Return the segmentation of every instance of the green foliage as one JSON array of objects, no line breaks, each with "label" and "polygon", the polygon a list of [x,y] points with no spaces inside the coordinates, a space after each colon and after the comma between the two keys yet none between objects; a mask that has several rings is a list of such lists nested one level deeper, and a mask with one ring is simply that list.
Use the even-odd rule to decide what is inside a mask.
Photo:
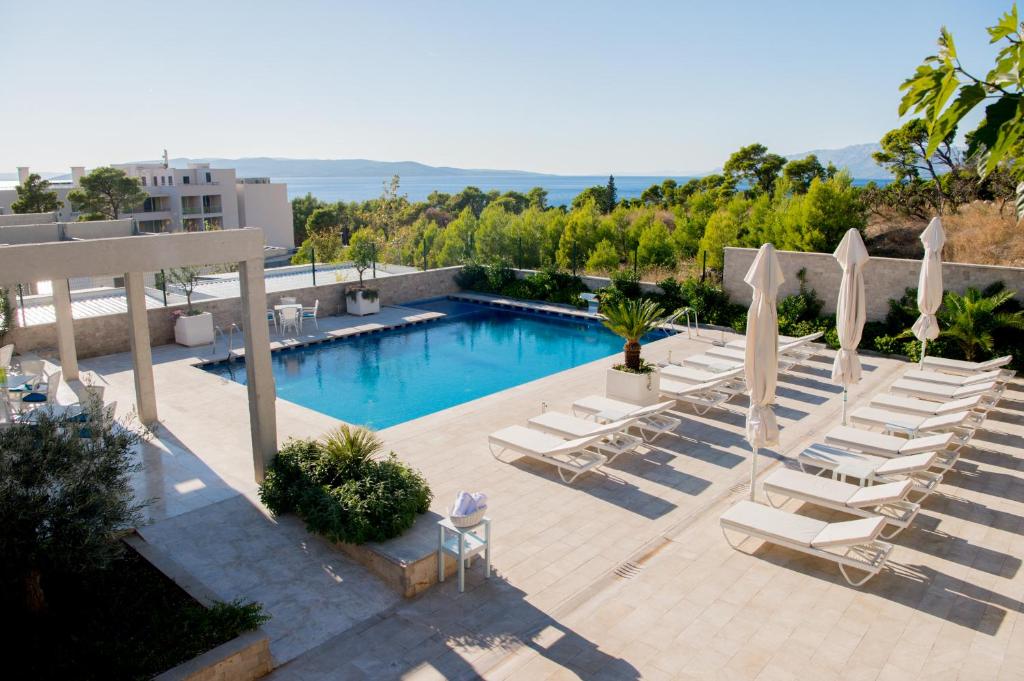
[{"label": "green foliage", "polygon": [[0,522],[4,530],[0,535],[0,581],[23,584],[25,605],[38,613],[46,609],[45,581],[50,575],[80,574],[103,569],[121,555],[122,547],[115,535],[140,523],[142,506],[135,499],[130,477],[139,467],[133,456],[133,449],[140,439],[133,431],[115,427],[114,421],[97,409],[90,411],[88,429],[74,419],[48,417],[44,412],[33,426],[0,429]]},{"label": "green foliage", "polygon": [[0,345],[2,345],[3,339],[13,326],[14,316],[13,307],[11,303],[10,292],[8,288],[0,287]]},{"label": "green foliage", "polygon": [[778,302],[778,320],[780,333],[788,335],[806,335],[792,332],[802,322],[808,322],[818,319],[824,303],[813,288],[809,288],[806,283],[806,269],[801,269],[797,274],[800,284],[799,293],[784,298]]},{"label": "green foliage", "polygon": [[344,252],[344,257],[351,262],[359,276],[359,286],[363,287],[363,276],[365,271],[371,267],[377,256],[377,241],[370,229],[362,229],[353,234],[347,247]]},{"label": "green foliage", "polygon": [[672,245],[670,234],[665,224],[659,220],[655,220],[644,229],[640,236],[637,254],[639,265],[645,267],[653,266],[660,267],[673,267],[676,263],[675,251]]},{"label": "green foliage", "polygon": [[984,114],[978,126],[968,135],[968,156],[981,158],[978,168],[983,177],[995,171],[1000,164],[1008,164],[1017,180],[1018,218],[1024,218],[1024,165],[1020,161],[1020,148],[1024,140],[1024,80],[1020,77],[1024,69],[1024,29],[1015,4],[988,30],[991,45],[998,43],[1002,46],[995,56],[995,66],[982,78],[976,77],[964,69],[959,59],[952,35],[943,27],[940,31],[937,54],[928,57],[900,87],[904,94],[899,107],[900,116],[907,113],[924,114],[928,135],[928,144],[923,155],[930,156],[954,134],[961,121],[981,104],[985,104]]},{"label": "green foliage", "polygon": [[11,210],[17,214],[40,213],[53,212],[59,210],[64,204],[58,200],[56,192],[50,189],[51,185],[49,181],[43,180],[39,174],[30,173],[25,182],[16,186],[17,199],[11,203]]},{"label": "green foliage", "polygon": [[294,512],[306,522],[308,529],[334,541],[360,544],[369,541],[383,541],[397,536],[412,526],[416,516],[428,510],[432,494],[425,480],[419,473],[397,460],[393,452],[384,458],[374,458],[382,446],[376,436],[346,426],[328,435],[324,441],[289,440],[275,458],[259,491],[261,500],[276,515]]},{"label": "green foliage", "polygon": [[723,167],[724,173],[737,181],[746,183],[751,191],[769,193],[773,191],[777,179],[780,172],[786,164],[786,159],[780,155],[769,153],[764,145],[755,143],[742,148],[731,155]]},{"label": "green foliage", "polygon": [[304,196],[294,198],[291,203],[293,218],[293,235],[295,244],[301,244],[308,237],[307,228],[308,221],[314,210],[327,206],[324,202],[315,197],[310,192]]},{"label": "green foliage", "polygon": [[79,187],[70,191],[67,197],[81,214],[100,214],[105,219],[117,219],[121,212],[131,212],[142,205],[148,195],[143,189],[139,180],[129,176],[122,170],[111,167],[99,167],[80,178]]},{"label": "green foliage", "polygon": [[607,239],[602,239],[595,247],[588,258],[586,264],[586,269],[591,272],[609,272],[615,270],[620,265],[620,258],[619,253],[611,241]]},{"label": "green foliage", "polygon": [[606,328],[625,339],[625,369],[639,374],[643,367],[640,354],[640,339],[648,333],[656,329],[661,322],[664,315],[664,309],[652,300],[644,299],[626,299],[610,305],[602,305],[602,322]]},{"label": "green foliage", "polygon": [[502,264],[483,265],[472,263],[464,266],[455,277],[456,283],[463,289],[497,294],[516,298],[538,300],[587,307],[578,295],[588,290],[580,277],[548,268],[529,275],[523,279],[518,279],[513,270]]},{"label": "green foliage", "polygon": [[200,279],[201,269],[195,266],[185,266],[187,267],[175,268],[168,271],[166,277],[170,283],[181,288],[187,300],[186,315],[194,315],[199,313],[193,308],[192,301],[192,296],[197,285]]},{"label": "green foliage", "polygon": [[[938,318],[941,330],[940,337],[948,339],[958,347],[965,359],[972,361],[994,355],[999,335],[1008,341],[1007,334],[1024,330],[1024,313],[1018,309],[1011,309],[1011,302],[1016,292],[1003,289],[983,293],[974,287],[967,289],[963,295],[952,292],[946,293]],[[1019,344],[1019,333],[1014,344]]]},{"label": "green foliage", "polygon": [[797,193],[806,193],[814,179],[825,180],[832,176],[838,171],[830,163],[829,170],[822,166],[816,155],[811,154],[803,159],[795,159],[788,162],[783,168],[783,175]]}]

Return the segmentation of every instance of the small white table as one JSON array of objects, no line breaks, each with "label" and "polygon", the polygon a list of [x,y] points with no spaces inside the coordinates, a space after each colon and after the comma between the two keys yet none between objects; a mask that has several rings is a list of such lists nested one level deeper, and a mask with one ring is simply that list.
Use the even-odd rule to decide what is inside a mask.
[{"label": "small white table", "polygon": [[[489,579],[491,566],[490,547],[490,530],[491,522],[489,517],[485,517],[474,526],[461,528],[455,527],[448,517],[438,521],[439,531],[439,539],[437,559],[438,565],[438,582],[445,581],[444,558],[445,554],[451,554],[458,562],[458,569],[459,591],[464,593],[465,573],[465,567],[471,560],[473,556],[483,553],[485,565],[485,577]],[[481,537],[477,531],[483,525],[485,536]]]}]

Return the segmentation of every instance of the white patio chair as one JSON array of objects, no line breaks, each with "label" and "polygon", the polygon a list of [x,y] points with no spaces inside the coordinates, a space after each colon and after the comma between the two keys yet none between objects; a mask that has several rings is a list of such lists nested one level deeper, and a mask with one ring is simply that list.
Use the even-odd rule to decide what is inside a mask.
[{"label": "white patio chair", "polygon": [[0,347],[0,369],[9,369],[11,364],[15,348],[14,344],[9,344],[4,346]]},{"label": "white patio chair", "polygon": [[301,320],[299,308],[293,307],[285,307],[280,310],[280,333],[286,333],[290,326],[296,333],[300,333],[300,326]]},{"label": "white patio chair", "polygon": [[272,309],[267,309],[267,319],[268,323],[272,323],[274,327],[275,332],[279,332],[279,328],[277,316],[276,312]]},{"label": "white patio chair", "polygon": [[305,320],[311,319],[318,330],[319,330],[318,320],[317,313],[318,315],[319,300],[317,299],[313,307],[303,307],[301,311],[301,320],[300,325],[305,323]]}]

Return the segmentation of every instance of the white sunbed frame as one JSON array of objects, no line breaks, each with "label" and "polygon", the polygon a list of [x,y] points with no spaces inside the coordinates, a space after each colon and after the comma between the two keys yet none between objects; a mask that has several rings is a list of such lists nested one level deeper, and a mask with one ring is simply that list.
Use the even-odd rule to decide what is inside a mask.
[{"label": "white sunbed frame", "polygon": [[[638,447],[645,442],[642,438],[627,434],[626,430],[634,424],[638,417],[628,417],[618,421],[601,424],[572,415],[559,412],[544,412],[537,417],[530,418],[527,422],[527,426],[545,433],[566,439],[574,439],[599,434],[603,436],[588,446],[592,449],[598,451],[606,457],[606,463],[611,463],[622,454],[635,452]],[[557,423],[545,422],[545,415],[553,415],[557,418],[565,418],[575,420],[592,427],[591,432],[584,434],[575,433],[558,427]]]},{"label": "white sunbed frame", "polygon": [[861,485],[892,482],[908,479],[914,483],[913,491],[920,495],[917,501],[919,503],[936,491],[943,478],[943,474],[928,470],[934,466],[937,454],[932,452],[924,458],[928,460],[921,467],[894,472],[888,472],[895,466],[899,466],[907,460],[891,459],[871,454],[856,452],[824,444],[814,444],[797,454],[797,462],[801,471],[809,473],[808,467],[816,468],[818,472],[812,474],[820,476],[828,473],[833,478],[845,482],[849,477],[859,481]]},{"label": "white sunbed frame", "polygon": [[[592,395],[574,402],[572,406],[573,415],[606,422],[614,417],[622,418],[636,416],[631,426],[639,431],[646,442],[652,443],[663,434],[674,432],[683,421],[666,413],[674,406],[673,400],[647,406],[634,404],[619,400],[598,395]],[[597,408],[594,404],[600,404],[602,408]]]},{"label": "white sunbed frame", "polygon": [[[846,549],[843,554],[810,545],[800,543],[762,532],[756,528],[727,521],[724,515],[720,520],[722,533],[730,547],[738,551],[743,542],[748,538],[755,538],[770,543],[836,563],[844,579],[853,587],[860,587],[880,572],[886,563],[893,548],[892,544],[874,539],[843,545]],[[866,573],[863,578],[855,580],[847,573],[848,568],[860,570]],[[729,537],[726,529],[744,535],[744,539],[735,543]],[[882,523],[880,523],[874,536],[880,535]],[[777,513],[777,510],[766,506],[763,507]],[[826,528],[831,524],[822,523]],[[744,501],[740,504],[756,502]]]},{"label": "white sunbed frame", "polygon": [[[975,362],[931,356],[926,356],[923,360],[921,366],[927,369],[958,375],[972,375],[995,369],[1000,369],[1012,362],[1012,354],[980,362]],[[1003,374],[1009,379],[1016,374],[1012,369],[1003,369]]]},{"label": "white sunbed frame", "polygon": [[[908,501],[905,497],[913,488],[913,481],[909,480],[882,483],[882,485],[905,485],[906,490],[900,498],[869,506],[856,506],[812,494],[781,484],[774,474],[763,480],[762,487],[766,500],[773,508],[780,508],[788,501],[793,499],[856,516],[868,518],[878,516],[885,518],[886,524],[894,527],[888,534],[883,532],[879,535],[885,539],[891,539],[910,526],[920,510],[920,504]],[[849,488],[851,493],[865,487],[837,480],[830,480],[831,483]],[[794,470],[790,472],[816,479],[820,477],[809,473]],[[777,503],[771,498],[773,493],[784,498]]]},{"label": "white sunbed frame", "polygon": [[[504,462],[501,457],[505,452],[510,450],[520,454],[555,466],[563,482],[570,484],[582,474],[601,467],[608,461],[603,454],[589,450],[587,447],[600,439],[603,435],[596,435],[589,437],[566,441],[564,446],[556,449],[543,452],[516,445],[514,442],[500,440],[494,436],[503,431],[497,431],[488,437],[488,444],[491,454],[496,460]],[[552,452],[568,457],[568,461],[556,458]],[[568,480],[565,476],[565,470],[574,473]],[[499,451],[495,452],[495,446],[499,446]]]}]

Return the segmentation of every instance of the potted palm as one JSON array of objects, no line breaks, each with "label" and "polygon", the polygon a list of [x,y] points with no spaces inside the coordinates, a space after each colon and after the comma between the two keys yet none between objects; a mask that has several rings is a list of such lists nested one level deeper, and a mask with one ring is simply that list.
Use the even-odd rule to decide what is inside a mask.
[{"label": "potted palm", "polygon": [[187,303],[186,311],[175,312],[175,343],[190,347],[213,344],[214,338],[213,316],[208,312],[203,312],[193,307],[191,297],[199,280],[200,270],[196,267],[184,267],[170,270],[167,277],[170,282],[180,288],[186,297]]},{"label": "potted palm", "polygon": [[364,285],[363,278],[364,273],[374,262],[376,255],[376,242],[368,228],[356,232],[351,238],[345,253],[346,258],[351,261],[359,276],[359,282],[358,287],[349,288],[346,292],[346,308],[348,313],[361,316],[379,312],[380,306],[378,291]]},{"label": "potted palm", "polygon": [[605,327],[625,339],[624,352],[624,363],[616,365],[608,370],[606,380],[606,396],[640,405],[656,404],[660,394],[660,376],[657,367],[644,361],[641,357],[640,339],[659,325],[664,312],[660,306],[651,300],[639,299],[634,300],[626,299],[602,308],[602,321]]}]

